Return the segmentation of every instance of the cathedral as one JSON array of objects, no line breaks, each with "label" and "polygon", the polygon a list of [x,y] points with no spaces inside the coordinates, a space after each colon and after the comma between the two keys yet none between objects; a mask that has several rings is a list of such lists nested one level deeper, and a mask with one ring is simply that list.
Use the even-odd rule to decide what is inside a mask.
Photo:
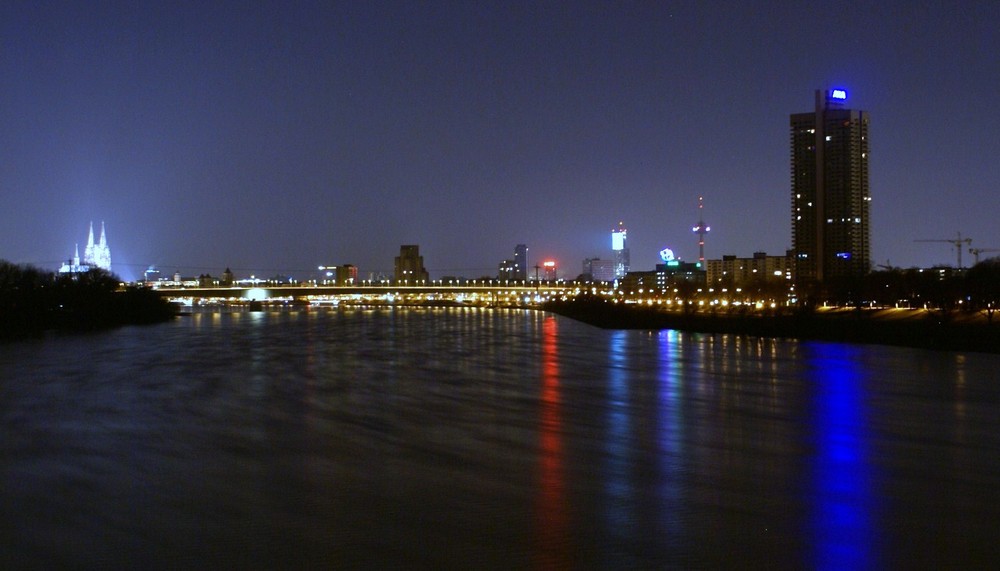
[{"label": "cathedral", "polygon": [[82,264],[79,254],[79,248],[77,244],[73,259],[62,265],[59,271],[61,273],[76,273],[85,272],[94,267],[103,269],[110,272],[111,270],[111,258],[110,249],[107,242],[104,223],[102,222],[99,242],[95,244],[94,237],[93,223],[91,221],[89,231],[88,242],[85,248]]}]

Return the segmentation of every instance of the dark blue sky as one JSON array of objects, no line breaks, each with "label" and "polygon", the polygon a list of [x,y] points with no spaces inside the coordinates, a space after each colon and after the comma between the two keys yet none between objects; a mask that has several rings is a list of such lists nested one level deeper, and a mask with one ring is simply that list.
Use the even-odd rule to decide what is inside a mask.
[{"label": "dark blue sky", "polygon": [[955,262],[953,246],[913,242],[915,238],[951,238],[959,230],[977,246],[1000,248],[1000,5],[996,2],[923,3],[911,2],[503,2],[298,3],[232,2],[5,2],[0,7],[0,258],[54,267],[85,239],[88,221],[106,221],[116,272],[134,277],[148,264],[186,273],[291,274],[303,279],[319,264],[355,263],[362,272],[390,271],[400,243],[419,243],[431,275],[490,275],[519,241],[529,244],[531,261],[554,257],[568,278],[577,275],[584,256],[610,257],[609,229],[620,219],[628,226],[633,268],[652,269],[659,249],[668,246],[685,259],[697,258],[697,197],[704,195],[708,257],[784,252],[790,245],[788,114],[812,110],[815,88],[843,85],[853,107],[870,111],[873,258],[904,266]]}]

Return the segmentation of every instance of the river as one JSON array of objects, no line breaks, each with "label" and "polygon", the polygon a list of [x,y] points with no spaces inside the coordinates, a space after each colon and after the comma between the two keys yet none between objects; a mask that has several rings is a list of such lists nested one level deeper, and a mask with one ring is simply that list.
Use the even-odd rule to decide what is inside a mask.
[{"label": "river", "polygon": [[610,331],[536,311],[462,308],[343,308],[314,311],[196,313],[165,324],[70,336],[57,335],[0,345],[0,568],[448,568],[487,569],[811,568],[815,569],[986,568],[1000,560],[1000,355],[658,331]]}]

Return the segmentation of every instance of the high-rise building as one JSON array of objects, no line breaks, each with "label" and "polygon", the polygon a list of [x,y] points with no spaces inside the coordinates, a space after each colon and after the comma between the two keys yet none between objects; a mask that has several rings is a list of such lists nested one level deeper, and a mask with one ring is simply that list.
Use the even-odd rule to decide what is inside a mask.
[{"label": "high-rise building", "polygon": [[542,279],[545,281],[555,281],[558,279],[557,272],[557,265],[555,261],[550,260],[543,262],[544,273]]},{"label": "high-rise building", "polygon": [[840,89],[816,90],[814,112],[790,115],[791,141],[791,188],[792,247],[795,258],[795,276],[798,283],[822,282],[832,279],[864,275],[870,270],[869,179],[868,135],[869,117],[868,112],[847,108],[847,91]]},{"label": "high-rise building", "polygon": [[612,282],[615,278],[615,262],[611,260],[604,260],[596,258],[588,258],[583,261],[582,268],[582,272],[584,276],[589,276],[591,280],[599,282]]},{"label": "high-rise building", "polygon": [[527,280],[528,276],[527,270],[528,268],[528,260],[527,255],[528,249],[525,244],[519,244],[515,246],[514,255],[514,266],[515,266],[513,279],[523,281]]},{"label": "high-rise building", "polygon": [[614,251],[615,265],[615,269],[614,273],[616,278],[622,278],[628,273],[630,266],[630,256],[627,241],[627,231],[622,222],[620,221],[617,228],[613,228],[611,233],[612,241],[612,250]]},{"label": "high-rise building", "polygon": [[506,259],[499,263],[497,277],[501,282],[514,281],[517,274],[517,266],[514,260]]},{"label": "high-rise building", "polygon": [[419,245],[402,245],[400,248],[400,255],[395,258],[395,277],[396,283],[413,285],[428,281],[429,276],[423,264],[423,258],[419,253]]}]

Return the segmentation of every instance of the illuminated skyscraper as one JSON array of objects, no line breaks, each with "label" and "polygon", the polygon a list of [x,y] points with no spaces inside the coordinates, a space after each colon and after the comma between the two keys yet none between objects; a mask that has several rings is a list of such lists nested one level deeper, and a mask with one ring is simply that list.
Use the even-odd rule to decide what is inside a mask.
[{"label": "illuminated skyscraper", "polygon": [[630,259],[629,250],[627,244],[627,231],[622,222],[620,221],[617,228],[613,228],[611,233],[612,241],[612,249],[614,252],[615,267],[614,274],[616,278],[622,278],[628,273],[630,265]]},{"label": "illuminated skyscraper", "polygon": [[869,184],[868,135],[869,113],[847,108],[847,92],[841,89],[816,90],[815,111],[791,115],[791,194],[792,236],[796,281],[800,283],[823,282],[830,279],[864,275],[870,268]]}]

